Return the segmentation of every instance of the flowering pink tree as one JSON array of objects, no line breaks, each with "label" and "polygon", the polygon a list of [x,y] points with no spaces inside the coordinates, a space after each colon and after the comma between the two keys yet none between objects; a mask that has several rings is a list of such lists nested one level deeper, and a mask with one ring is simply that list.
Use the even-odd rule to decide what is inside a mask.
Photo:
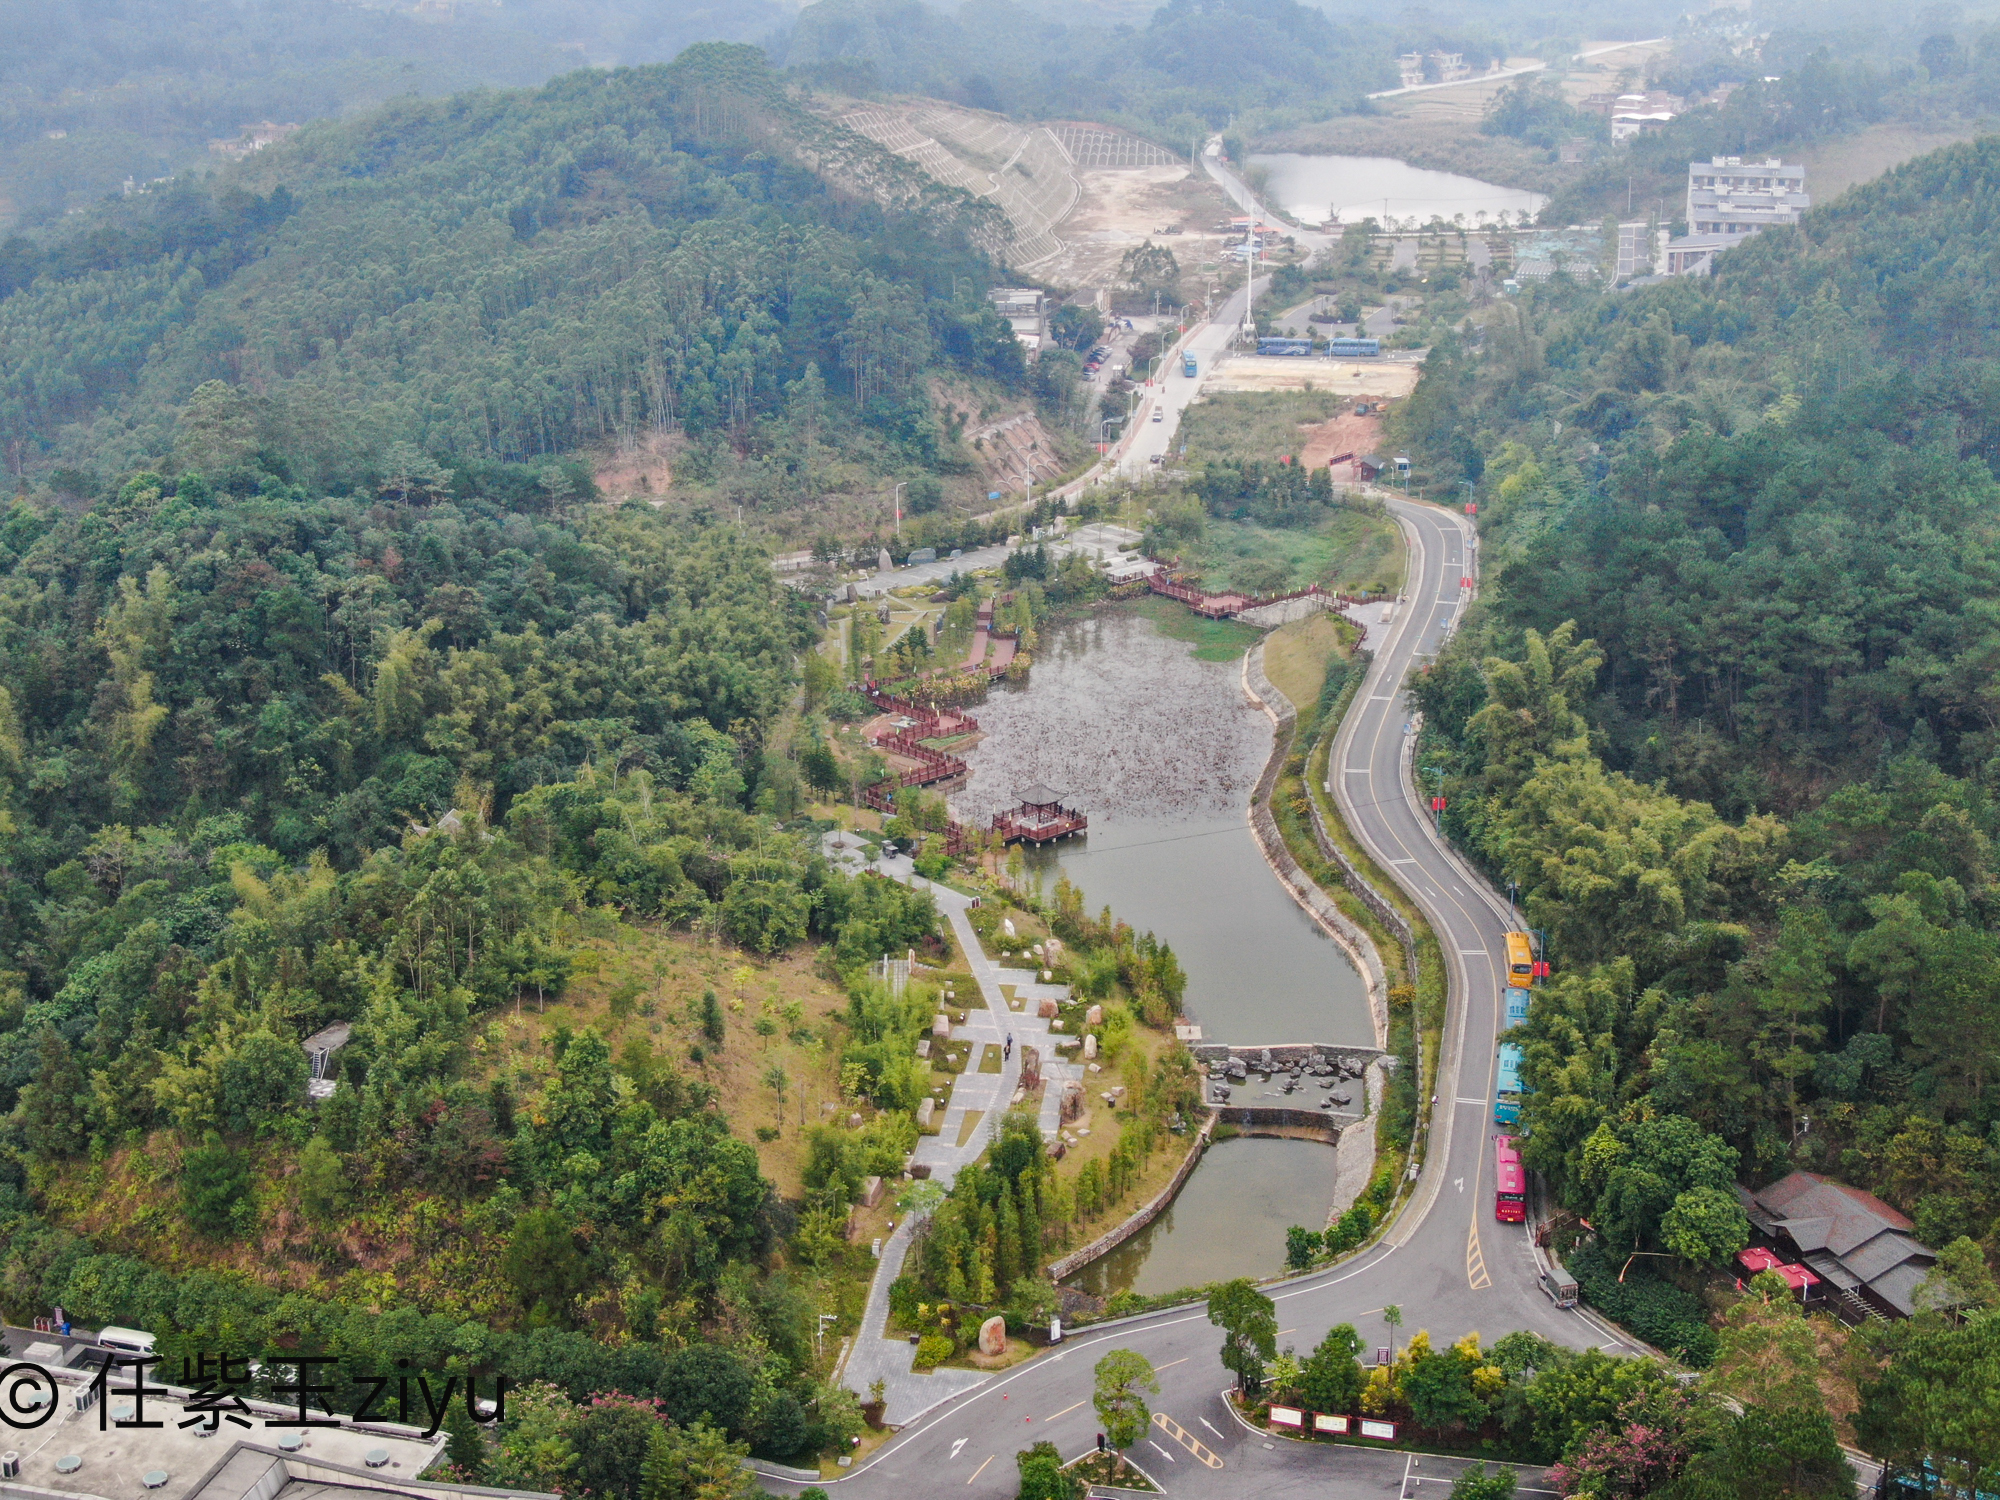
[{"label": "flowering pink tree", "polygon": [[1709,1413],[1707,1405],[1681,1387],[1649,1391],[1624,1403],[1611,1423],[1593,1431],[1576,1454],[1549,1469],[1549,1480],[1562,1496],[1584,1496],[1594,1500],[1634,1500],[1652,1494],[1679,1477],[1698,1450]]}]

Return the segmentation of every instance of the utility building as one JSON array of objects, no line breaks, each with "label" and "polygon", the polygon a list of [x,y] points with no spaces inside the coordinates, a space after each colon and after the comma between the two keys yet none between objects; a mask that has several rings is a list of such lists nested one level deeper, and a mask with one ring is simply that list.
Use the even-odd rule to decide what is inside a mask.
[{"label": "utility building", "polygon": [[1708,274],[1715,254],[1729,248],[1768,227],[1796,224],[1812,203],[1805,189],[1805,167],[1772,159],[1748,160],[1738,157],[1716,157],[1707,162],[1690,163],[1685,215],[1689,233],[1668,244],[1668,271],[1672,274]]}]

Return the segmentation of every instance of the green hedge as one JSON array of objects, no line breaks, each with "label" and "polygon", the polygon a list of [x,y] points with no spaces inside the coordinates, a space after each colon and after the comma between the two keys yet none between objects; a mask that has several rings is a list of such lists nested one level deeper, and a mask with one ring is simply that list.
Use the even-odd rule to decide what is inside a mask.
[{"label": "green hedge", "polygon": [[1704,1368],[1714,1361],[1717,1350],[1716,1333],[1709,1327],[1698,1297],[1644,1271],[1635,1263],[1621,1284],[1619,1277],[1624,1258],[1595,1244],[1577,1249],[1565,1263],[1585,1299],[1599,1311],[1650,1344],[1678,1358],[1691,1367]]}]

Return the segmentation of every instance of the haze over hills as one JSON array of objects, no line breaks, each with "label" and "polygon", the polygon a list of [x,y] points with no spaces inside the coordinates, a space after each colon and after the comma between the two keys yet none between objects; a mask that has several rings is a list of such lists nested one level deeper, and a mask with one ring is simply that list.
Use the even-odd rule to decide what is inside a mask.
[{"label": "haze over hills", "polygon": [[[1345,1500],[1413,1475],[1412,1456],[1276,1437],[1291,1410],[1382,1421],[1458,1494],[1752,1500],[1855,1496],[1862,1450],[1919,1490],[2000,1490],[2000,257],[2000,135],[1923,154],[1715,255],[1711,275],[1648,275],[1691,160],[1974,133],[2000,96],[2000,32],[1978,16],[1806,4],[1723,12],[1474,3],[1402,14],[1274,0],[713,8],[447,1],[368,10],[73,0],[0,40],[0,162],[22,229],[0,251],[0,1181],[0,1315],[142,1330],[168,1359],[254,1351],[254,1395],[322,1356],[344,1411],[387,1369],[513,1381],[502,1421],[460,1401],[411,1475],[568,1500],[747,1500],[821,1478],[864,1500],[945,1484],[970,1500],[1077,1500],[1094,1430],[1135,1453],[1154,1434],[1194,1500],[1308,1481]],[[1426,216],[1246,240],[1239,209],[1273,140],[1533,178],[1552,203],[1535,226]],[[1166,1200],[1239,1130],[1309,1135],[1321,1197],[1274,1178],[1269,1244],[1178,1204],[1232,1279],[1158,1294],[1061,1284],[1051,1268]],[[967,804],[1011,732],[1048,765],[1103,764],[1231,798],[1226,829],[1174,822],[1132,847],[1187,903],[1114,911],[1081,888],[1116,827],[1024,774],[1005,815]],[[1248,857],[1228,895],[1300,938],[1308,978],[1352,955],[1357,1037],[1219,1051],[1202,1041],[1194,922],[1253,1025],[1270,951],[1214,914],[1223,836]],[[1403,51],[1550,63],[1422,115],[1427,94],[1373,101]],[[1614,142],[1609,92],[1647,84],[1715,99]],[[1769,1207],[1785,1183],[1870,1226],[1866,1250]],[[1122,636],[1187,670],[1192,700],[1114,655]],[[67,1483],[61,1442],[26,1451],[24,1485]],[[1113,1327],[1044,1355],[1054,1322]],[[947,1388],[966,1392],[944,1426],[912,1420]]]}]

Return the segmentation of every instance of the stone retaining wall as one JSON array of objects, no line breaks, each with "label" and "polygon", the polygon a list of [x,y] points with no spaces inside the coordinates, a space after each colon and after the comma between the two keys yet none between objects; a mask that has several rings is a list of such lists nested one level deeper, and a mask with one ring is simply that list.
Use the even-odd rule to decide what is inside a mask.
[{"label": "stone retaining wall", "polygon": [[1217,1120],[1216,1112],[1211,1111],[1201,1126],[1186,1156],[1170,1181],[1154,1198],[1124,1221],[1081,1248],[1049,1263],[1048,1278],[1055,1283],[1122,1243],[1147,1225],[1170,1205],[1205,1152]]},{"label": "stone retaining wall", "polygon": [[1289,1135],[1302,1135],[1337,1146],[1344,1126],[1357,1122],[1358,1116],[1284,1106],[1223,1106],[1215,1112],[1222,1123],[1237,1127],[1241,1135],[1284,1132]]},{"label": "stone retaining wall", "polygon": [[1290,749],[1297,715],[1289,700],[1269,682],[1262,670],[1263,646],[1261,642],[1244,657],[1243,683],[1246,694],[1273,720],[1275,731],[1272,750],[1252,797],[1251,825],[1267,862],[1296,901],[1351,958],[1364,978],[1377,1046],[1386,1048],[1388,1038],[1387,977],[1382,958],[1368,934],[1348,917],[1301,867],[1285,844],[1270,807],[1272,793]]},{"label": "stone retaining wall", "polygon": [[1289,1069],[1293,1063],[1344,1062],[1361,1069],[1376,1059],[1387,1055],[1384,1048],[1352,1045],[1316,1043],[1283,1044],[1268,1046],[1234,1046],[1211,1042],[1198,1042],[1190,1045],[1189,1051],[1204,1067],[1215,1062],[1241,1060],[1251,1070],[1266,1071],[1260,1066],[1267,1053],[1273,1068]]},{"label": "stone retaining wall", "polygon": [[1403,950],[1404,965],[1410,985],[1417,983],[1418,963],[1414,933],[1403,915],[1354,864],[1346,853],[1329,835],[1317,800],[1309,795],[1307,801],[1316,844],[1322,856],[1339,869],[1344,883],[1396,937]]}]

